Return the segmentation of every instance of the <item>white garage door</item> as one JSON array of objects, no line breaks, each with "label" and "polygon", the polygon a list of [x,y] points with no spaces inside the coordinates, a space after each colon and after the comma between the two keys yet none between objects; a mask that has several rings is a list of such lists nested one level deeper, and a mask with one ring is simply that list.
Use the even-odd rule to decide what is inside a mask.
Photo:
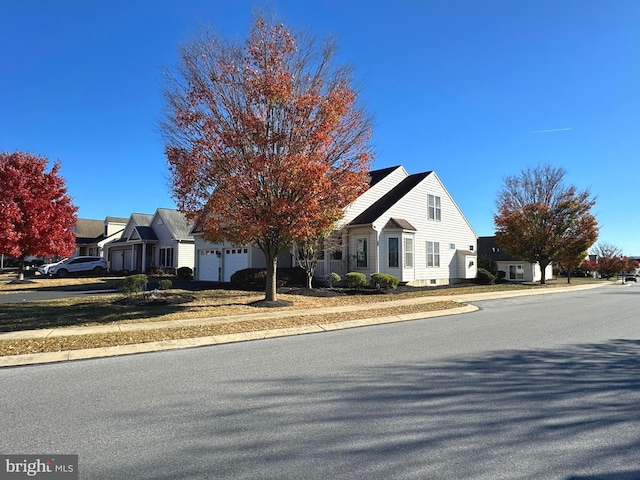
[{"label": "white garage door", "polygon": [[123,270],[123,251],[115,251],[111,252],[111,261],[110,268],[112,271],[119,272]]},{"label": "white garage door", "polygon": [[247,268],[249,263],[248,260],[248,248],[226,248],[224,254],[224,281],[228,283],[231,279],[231,275],[237,271]]},{"label": "white garage door", "polygon": [[200,250],[197,278],[198,276],[198,280],[207,281],[219,281],[220,277],[220,250]]}]

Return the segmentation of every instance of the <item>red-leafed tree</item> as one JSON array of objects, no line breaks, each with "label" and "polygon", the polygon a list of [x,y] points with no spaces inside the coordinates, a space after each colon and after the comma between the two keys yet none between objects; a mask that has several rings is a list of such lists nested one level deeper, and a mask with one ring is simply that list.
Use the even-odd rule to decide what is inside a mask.
[{"label": "red-leafed tree", "polygon": [[547,266],[553,262],[573,262],[577,256],[588,250],[597,239],[598,227],[596,217],[589,212],[596,203],[588,191],[578,192],[574,186],[567,187],[563,183],[565,170],[547,165],[524,170],[519,175],[505,178],[503,190],[498,194],[498,211],[494,218],[496,229],[496,241],[502,249],[520,260],[539,264],[542,272],[541,284],[546,283],[545,272]]},{"label": "red-leafed tree", "polygon": [[621,249],[615,245],[604,242],[597,244],[593,251],[596,258],[594,266],[600,275],[608,279],[619,274],[619,273],[628,271],[634,268],[633,263],[629,261],[628,257],[624,256]]},{"label": "red-leafed tree", "polygon": [[366,189],[365,179],[372,160],[370,143],[371,121],[359,104],[349,67],[333,67],[334,43],[326,42],[320,47],[307,36],[294,37],[284,26],[257,17],[245,45],[229,43],[209,33],[181,48],[181,61],[176,72],[169,76],[166,88],[167,114],[162,124],[174,198],[180,210],[199,223],[204,239],[254,245],[264,253],[267,269],[265,301],[276,300],[277,254],[290,248],[294,241],[302,243],[330,229],[343,214],[343,209]]},{"label": "red-leafed tree", "polygon": [[48,158],[21,152],[12,153],[0,153],[0,253],[18,259],[19,263],[19,281],[24,278],[24,261],[27,256],[39,256],[48,257],[56,255],[69,256],[75,249],[75,235],[73,231],[77,218],[77,210],[66,190],[65,181],[59,174],[60,165],[57,161],[47,174],[46,170]]}]

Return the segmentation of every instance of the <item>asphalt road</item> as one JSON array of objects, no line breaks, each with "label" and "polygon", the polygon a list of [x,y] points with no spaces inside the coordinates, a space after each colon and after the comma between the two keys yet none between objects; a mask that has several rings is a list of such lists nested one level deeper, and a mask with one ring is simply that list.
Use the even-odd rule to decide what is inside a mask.
[{"label": "asphalt road", "polygon": [[0,370],[0,454],[79,454],[81,479],[565,479],[640,479],[640,284],[568,293],[477,302],[482,310],[470,314],[295,337],[116,358]]}]

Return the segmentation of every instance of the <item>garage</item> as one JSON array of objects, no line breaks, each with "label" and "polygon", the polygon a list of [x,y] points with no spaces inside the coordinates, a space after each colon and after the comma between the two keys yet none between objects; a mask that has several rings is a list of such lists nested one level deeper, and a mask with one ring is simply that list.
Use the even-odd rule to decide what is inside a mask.
[{"label": "garage", "polygon": [[200,250],[198,266],[198,279],[204,281],[220,281],[220,271],[221,263],[220,265],[221,251],[215,249],[213,250]]},{"label": "garage", "polygon": [[237,271],[248,268],[249,264],[249,258],[248,249],[240,247],[238,248],[225,248],[224,253],[224,281],[228,283],[231,279],[231,275]]}]

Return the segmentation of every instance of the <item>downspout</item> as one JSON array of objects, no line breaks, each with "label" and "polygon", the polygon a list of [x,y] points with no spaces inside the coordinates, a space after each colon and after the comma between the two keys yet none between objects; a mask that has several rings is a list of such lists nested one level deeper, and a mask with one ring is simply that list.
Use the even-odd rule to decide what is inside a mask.
[{"label": "downspout", "polygon": [[380,252],[379,239],[380,233],[372,223],[372,229],[374,230],[375,234],[375,262],[374,266],[375,268],[375,272],[373,273],[380,273],[379,267],[380,263]]}]

